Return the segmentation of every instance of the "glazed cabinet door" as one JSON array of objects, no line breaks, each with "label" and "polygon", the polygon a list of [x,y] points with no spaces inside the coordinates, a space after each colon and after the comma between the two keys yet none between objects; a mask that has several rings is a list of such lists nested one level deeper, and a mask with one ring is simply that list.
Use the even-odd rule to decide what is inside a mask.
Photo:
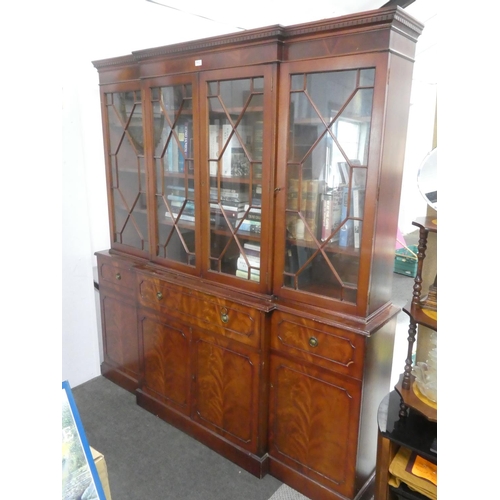
[{"label": "glazed cabinet door", "polygon": [[281,65],[280,136],[278,158],[278,183],[276,228],[277,232],[275,280],[275,294],[309,303],[314,298],[316,304],[324,307],[342,309],[348,313],[356,313],[357,302],[364,302],[369,281],[367,274],[370,262],[377,178],[378,159],[377,134],[373,134],[375,117],[374,109],[377,69],[375,60],[366,58],[351,58],[349,64],[335,60],[300,62]]},{"label": "glazed cabinet door", "polygon": [[139,83],[130,83],[105,86],[101,88],[101,92],[105,148],[111,242],[111,248],[139,256],[149,256],[149,232],[147,212],[147,182],[145,156],[143,107],[142,94]]},{"label": "glazed cabinet door", "polygon": [[[334,373],[316,366],[293,361],[283,356],[271,354],[270,394],[269,451],[271,459],[271,473],[277,477],[298,488],[306,488],[308,483],[304,483],[303,478],[311,480],[311,484],[317,483],[348,498],[352,498],[354,489],[360,403],[361,393],[361,382]],[[305,495],[314,497],[313,492],[302,491]],[[293,480],[289,475],[292,470]]]},{"label": "glazed cabinet door", "polygon": [[273,81],[276,77],[274,65],[218,71],[208,71],[200,74],[201,114],[203,121],[202,166],[203,184],[202,213],[206,213],[204,259],[205,273],[210,279],[223,282],[233,281],[237,285],[264,291],[270,286],[269,271],[269,248],[272,241],[272,209],[270,195],[272,191],[273,177],[271,160],[274,141],[274,124]]},{"label": "glazed cabinet door", "polygon": [[152,174],[151,190],[152,224],[151,233],[153,235],[152,260],[192,274],[196,271],[199,240],[199,217],[197,197],[197,162],[198,134],[196,107],[196,78],[189,75],[180,77],[166,77],[145,81],[148,104],[148,148]]},{"label": "glazed cabinet door", "polygon": [[185,415],[189,415],[190,407],[190,355],[191,333],[190,327],[165,315],[142,309],[138,310],[138,323],[141,346],[141,367],[140,392],[164,407],[173,409]]}]

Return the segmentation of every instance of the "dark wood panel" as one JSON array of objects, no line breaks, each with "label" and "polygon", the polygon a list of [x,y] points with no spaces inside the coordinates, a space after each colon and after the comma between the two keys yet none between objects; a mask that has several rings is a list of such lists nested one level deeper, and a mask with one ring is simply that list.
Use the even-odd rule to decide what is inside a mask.
[{"label": "dark wood panel", "polygon": [[139,300],[143,306],[162,312],[166,312],[185,321],[194,326],[220,334],[255,347],[259,347],[260,339],[261,314],[257,310],[220,297],[199,293],[191,289],[183,287],[178,287],[160,279],[147,276],[140,276],[138,284]]},{"label": "dark wood panel", "polygon": [[359,418],[361,383],[312,366],[296,363],[273,354],[271,359],[270,434],[270,453],[271,457],[294,469],[311,480],[350,498],[353,497]]},{"label": "dark wood panel", "polygon": [[[104,361],[108,365],[105,371],[106,372],[111,368],[116,371],[120,372],[137,384],[139,375],[139,349],[137,333],[136,312],[135,306],[126,301],[112,295],[106,294],[106,290],[100,289],[101,301],[101,313],[103,336]],[[130,390],[128,383],[126,389]]]},{"label": "dark wood panel", "polygon": [[198,334],[198,338],[194,341],[193,360],[193,379],[194,383],[193,406],[193,418],[199,423],[238,445],[255,453],[261,452],[263,436],[259,436],[260,402],[259,398],[261,381],[260,372],[260,353],[249,351],[233,342],[203,334]]},{"label": "dark wood panel", "polygon": [[360,379],[363,377],[364,338],[358,335],[296,315],[292,315],[277,311],[272,318],[271,348],[307,362]]},{"label": "dark wood panel", "polygon": [[154,316],[139,310],[139,329],[142,345],[142,374],[140,386],[143,392],[161,401],[166,405],[170,405],[187,415],[190,410],[190,340],[191,335],[189,327],[165,317]]}]

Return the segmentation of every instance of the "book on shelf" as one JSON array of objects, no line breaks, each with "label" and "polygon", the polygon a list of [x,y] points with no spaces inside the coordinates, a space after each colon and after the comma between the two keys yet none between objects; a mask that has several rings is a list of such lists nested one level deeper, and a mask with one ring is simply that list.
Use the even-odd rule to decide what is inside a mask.
[{"label": "book on shelf", "polygon": [[239,258],[238,256],[237,265],[237,269],[245,271],[247,271],[250,269],[253,271],[259,271],[260,273],[260,257],[256,257],[246,256],[246,258],[243,256],[241,254]]},{"label": "book on shelf", "polygon": [[349,202],[349,192],[350,194],[349,186],[344,186],[343,189],[342,201],[341,220],[344,222],[340,229],[339,234],[339,246],[343,247],[347,247],[352,245],[352,219],[346,220],[350,212],[348,204]]},{"label": "book on shelf", "polygon": [[[177,196],[181,196],[184,198],[193,198],[194,196],[194,188],[190,188],[190,187],[187,188],[183,185],[175,185],[171,184],[166,186],[167,191],[169,191],[171,195],[175,193]],[[191,196],[186,196],[186,191],[188,195],[191,194]]]},{"label": "book on shelf", "polygon": [[[245,177],[249,175],[250,169],[250,161],[247,154],[251,146],[252,140],[253,127],[247,125],[239,124],[236,130],[233,131],[232,125],[228,123],[219,126],[217,119],[214,124],[209,126],[209,159],[213,160],[217,159],[221,150],[225,148],[222,156],[221,165],[221,175],[224,177]],[[214,177],[217,173],[217,162],[210,160],[210,175]]]},{"label": "book on shelf", "polygon": [[[364,204],[364,196],[365,192],[363,189],[355,187],[352,192],[353,204],[353,217],[358,218],[362,218],[363,214]],[[354,248],[360,248],[362,221],[354,219],[353,222],[353,242]]]},{"label": "book on shelf", "polygon": [[210,212],[210,222],[217,227],[225,228],[228,222],[234,228],[243,218],[245,213],[244,211],[232,210],[224,209],[217,205],[214,208],[211,203]]},{"label": "book on shelf", "polygon": [[261,248],[260,243],[256,242],[245,242],[244,245],[244,249],[248,250],[252,250],[259,253],[260,255]]},{"label": "book on shelf", "polygon": [[321,240],[325,241],[329,239],[331,235],[331,230],[333,225],[332,220],[333,212],[332,214],[333,206],[333,194],[323,194],[321,203],[322,219]]},{"label": "book on shelf", "polygon": [[249,204],[245,205],[245,209],[246,217],[248,220],[261,221],[261,208],[255,207],[251,207]]},{"label": "book on shelf", "polygon": [[249,198],[248,191],[240,191],[235,189],[223,188],[219,191],[217,187],[210,187],[210,202],[218,202],[219,200],[225,204],[231,205],[232,204],[243,205],[248,204]]},{"label": "book on shelf", "polygon": [[244,219],[243,219],[238,227],[238,230],[245,231],[256,234],[260,234],[261,232],[261,222],[259,221],[255,221]]},{"label": "book on shelf", "polygon": [[341,184],[345,185],[349,185],[350,181],[349,176],[350,178],[349,172],[349,168],[350,168],[347,162],[343,161],[342,162],[338,162],[338,169],[340,173],[341,183]]},{"label": "book on shelf", "polygon": [[238,269],[236,271],[236,276],[242,278],[253,281],[260,281],[260,271],[258,272],[250,272]]},{"label": "book on shelf", "polygon": [[184,202],[185,199],[186,201],[186,197],[182,194],[168,194],[167,196],[167,200],[175,201],[179,201]]},{"label": "book on shelf", "polygon": [[222,161],[222,170],[221,175],[227,177],[231,177],[232,150],[232,144],[235,139],[234,133],[231,137],[233,129],[231,124],[222,124],[222,137],[221,142],[222,148],[226,147],[223,154]]},{"label": "book on shelf", "polygon": [[[341,218],[342,221],[349,217],[349,218],[342,226],[339,232],[339,246],[344,247],[350,247],[359,248],[360,244],[362,221],[360,220],[353,220],[354,217],[362,218],[364,205],[364,189],[354,187],[350,191],[348,186],[344,186],[343,191]],[[348,208],[349,198],[351,204]]]},{"label": "book on shelf", "polygon": [[194,214],[195,206],[193,201],[189,200],[184,200],[180,201],[171,201],[170,204],[170,208],[174,211],[180,212],[182,208],[183,213],[187,213]]},{"label": "book on shelf", "polygon": [[304,239],[307,241],[313,241],[313,235],[317,237],[318,227],[318,210],[320,190],[320,183],[323,181],[315,180],[305,180],[303,183],[303,198],[305,201],[305,207],[300,207],[304,216],[306,225],[309,227],[309,230],[306,229],[304,233]]},{"label": "book on shelf", "polygon": [[261,250],[260,248],[260,244],[256,243],[256,244],[248,242],[244,243],[244,252],[246,256],[251,257],[258,257],[260,260],[260,254]]},{"label": "book on shelf", "polygon": [[236,210],[231,207],[219,206],[221,205],[215,204],[210,204],[210,213],[218,214],[222,215],[223,212],[227,217],[237,219],[241,219],[243,218],[245,214],[245,210]]},{"label": "book on shelf", "polygon": [[166,211],[165,215],[165,219],[174,221],[177,220],[183,221],[194,222],[195,220],[195,215],[193,214],[181,213],[180,217],[178,212],[174,212],[173,211],[171,216],[170,212]]},{"label": "book on shelf", "polygon": [[210,201],[210,209],[219,210],[224,210],[230,212],[237,212],[244,216],[245,210],[245,205],[243,202],[242,204],[227,202],[222,201],[217,203],[218,202]]},{"label": "book on shelf", "polygon": [[[253,138],[253,161],[262,161],[263,141],[263,121],[256,121],[253,128],[254,137]],[[254,178],[262,178],[262,167],[260,164],[260,169],[256,168],[258,166],[254,164]]]},{"label": "book on shelf", "polygon": [[254,185],[252,188],[252,193],[251,202],[253,206],[261,206],[262,202],[262,185],[258,184],[259,185]]},{"label": "book on shelf", "polygon": [[288,183],[287,196],[287,207],[285,208],[296,211],[299,207],[298,203],[299,203],[299,179],[289,179]]},{"label": "book on shelf", "polygon": [[167,147],[166,156],[166,160],[167,164],[166,167],[166,171],[171,172],[178,172],[179,152],[178,144],[173,135],[172,135],[169,143]]},{"label": "book on shelf", "polygon": [[182,173],[184,172],[185,164],[185,158],[187,158],[187,154],[188,134],[188,126],[187,121],[183,123],[179,123],[177,126],[178,129],[177,134],[180,146],[178,150],[177,172]]},{"label": "book on shelf", "polygon": [[238,177],[248,177],[250,170],[250,163],[243,148],[241,147],[233,147],[231,151],[231,176]]},{"label": "book on shelf", "polygon": [[219,131],[220,129],[219,120],[215,120],[214,123],[209,125],[209,156],[210,176],[217,176],[217,171],[219,152]]},{"label": "book on shelf", "polygon": [[[339,232],[334,231],[340,226],[342,209],[343,195],[343,190],[341,186],[340,188],[334,189],[328,193],[322,195],[321,208],[321,240],[324,241],[328,240],[331,242],[337,242],[339,239]],[[335,233],[333,238],[331,233]]]}]

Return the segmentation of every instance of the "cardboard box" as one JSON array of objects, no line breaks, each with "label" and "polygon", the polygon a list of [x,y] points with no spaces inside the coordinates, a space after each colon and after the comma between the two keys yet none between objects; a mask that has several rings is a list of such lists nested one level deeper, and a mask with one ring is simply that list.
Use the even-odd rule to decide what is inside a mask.
[{"label": "cardboard box", "polygon": [[90,448],[92,455],[102,486],[105,495],[107,500],[112,500],[110,490],[107,469],[106,463],[103,455],[92,447]]}]

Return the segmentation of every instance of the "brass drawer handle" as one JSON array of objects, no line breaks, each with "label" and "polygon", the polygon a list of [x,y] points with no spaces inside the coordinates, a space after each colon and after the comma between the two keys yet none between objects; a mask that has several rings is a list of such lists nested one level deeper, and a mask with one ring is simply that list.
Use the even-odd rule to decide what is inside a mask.
[{"label": "brass drawer handle", "polygon": [[115,277],[117,280],[121,280],[121,275],[120,273],[116,273]]},{"label": "brass drawer handle", "polygon": [[318,338],[312,337],[309,340],[309,345],[314,348],[318,346],[319,343],[317,339]]},{"label": "brass drawer handle", "polygon": [[156,294],[156,296],[158,300],[162,300],[163,296],[162,292],[160,291],[159,290]]},{"label": "brass drawer handle", "polygon": [[228,323],[229,319],[227,308],[223,308],[221,311],[221,321],[224,323]]}]

